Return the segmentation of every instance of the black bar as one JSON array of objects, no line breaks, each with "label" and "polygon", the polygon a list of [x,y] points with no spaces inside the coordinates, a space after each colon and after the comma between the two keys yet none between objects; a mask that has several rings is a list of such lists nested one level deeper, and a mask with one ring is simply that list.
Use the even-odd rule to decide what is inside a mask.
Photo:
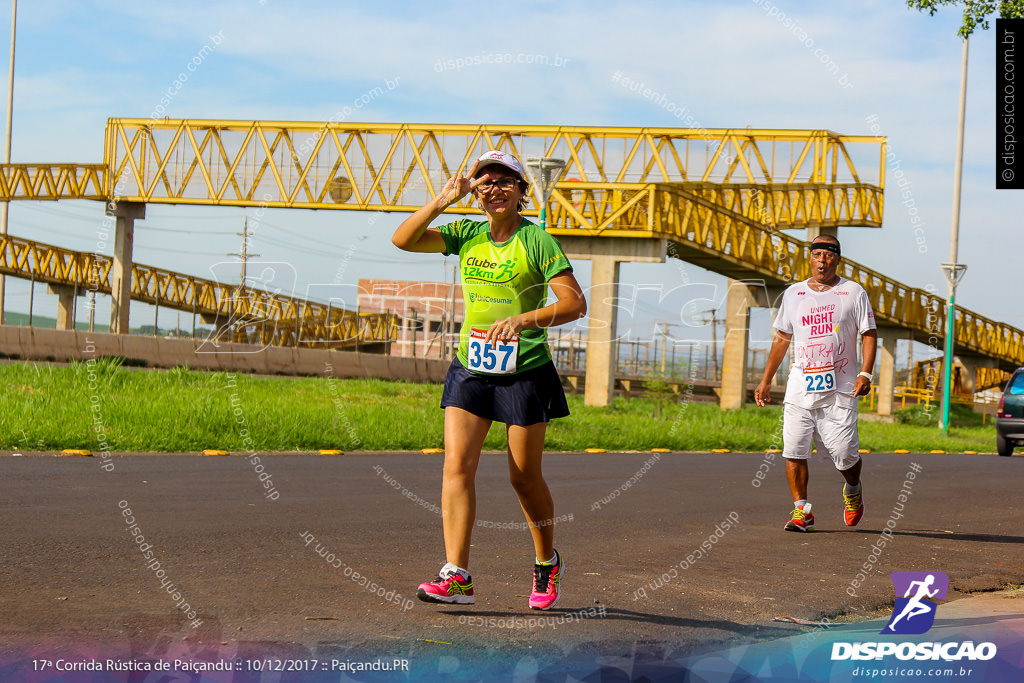
[{"label": "black bar", "polygon": [[[1006,19],[998,18],[996,25],[996,189],[1024,189],[1024,131],[1018,122],[1024,119],[1019,113],[1024,107],[1024,70],[1016,53],[1017,46],[1024,48],[1024,19]],[[1021,106],[1017,107],[1016,94],[1023,96]],[[1017,93],[1018,86],[1022,92]]]}]

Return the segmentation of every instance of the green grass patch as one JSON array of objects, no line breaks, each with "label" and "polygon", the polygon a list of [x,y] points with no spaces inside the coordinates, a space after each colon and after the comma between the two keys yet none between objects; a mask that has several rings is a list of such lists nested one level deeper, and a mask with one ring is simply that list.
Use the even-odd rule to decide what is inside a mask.
[{"label": "green grass patch", "polygon": [[[123,451],[192,452],[210,448],[232,451],[409,450],[443,447],[443,411],[439,409],[441,386],[377,380],[341,380],[325,377],[269,377],[176,368],[168,371],[129,370],[117,359],[99,359],[96,363],[77,362],[65,367],[44,364],[12,363],[0,367],[0,450],[57,450],[65,448]],[[772,447],[781,448],[781,407],[773,406],[725,412],[713,404],[685,403],[658,394],[653,398],[616,399],[612,407],[598,408],[583,405],[582,396],[569,396],[571,417],[551,422],[546,442],[549,450],[648,450],[652,448],[699,451],[724,448],[736,451],[761,451]],[[955,419],[948,439],[932,424],[860,422],[861,447],[875,451],[994,450],[994,426],[974,426],[965,415],[960,426]],[[499,450],[505,447],[504,425],[494,425],[484,447]]]},{"label": "green grass patch", "polygon": [[[940,402],[926,405],[923,403],[894,411],[894,416],[897,423],[910,425],[938,427],[942,411]],[[950,402],[950,427],[983,427],[983,416],[964,404]],[[991,424],[991,419],[987,419],[988,424]]]}]

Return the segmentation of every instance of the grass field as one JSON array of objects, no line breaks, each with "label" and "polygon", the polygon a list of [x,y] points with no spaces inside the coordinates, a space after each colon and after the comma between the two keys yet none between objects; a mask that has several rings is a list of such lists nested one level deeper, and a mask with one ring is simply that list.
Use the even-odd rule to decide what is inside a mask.
[{"label": "grass field", "polygon": [[[115,360],[101,359],[95,363],[74,363],[69,366],[17,363],[0,366],[0,449],[38,451],[72,448],[119,451],[191,452],[214,448],[231,451],[404,450],[442,447],[443,411],[438,408],[441,386],[374,380],[340,380],[324,377],[288,378],[177,369],[166,371],[128,370]],[[648,450],[656,448],[702,452],[718,448],[749,452],[781,447],[781,409],[777,406],[722,412],[713,404],[659,401],[645,398],[617,399],[611,408],[585,407],[581,396],[569,396],[571,417],[551,422],[547,437],[548,450]],[[929,415],[915,408],[903,414],[905,420],[924,424],[890,424],[860,421],[861,446],[876,452],[904,449],[919,453],[932,450],[993,452],[994,427],[965,409],[957,411],[948,439],[933,424],[938,408]],[[484,446],[488,449],[504,449],[504,428],[493,427]]]}]

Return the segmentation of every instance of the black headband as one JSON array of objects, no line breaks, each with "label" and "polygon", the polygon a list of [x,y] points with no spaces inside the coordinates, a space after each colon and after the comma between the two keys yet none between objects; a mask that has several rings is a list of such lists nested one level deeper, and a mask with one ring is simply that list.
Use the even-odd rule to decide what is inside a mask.
[{"label": "black headband", "polygon": [[810,252],[818,249],[822,249],[833,252],[838,256],[841,256],[840,245],[826,241],[821,241],[819,242],[813,242],[810,246]]}]

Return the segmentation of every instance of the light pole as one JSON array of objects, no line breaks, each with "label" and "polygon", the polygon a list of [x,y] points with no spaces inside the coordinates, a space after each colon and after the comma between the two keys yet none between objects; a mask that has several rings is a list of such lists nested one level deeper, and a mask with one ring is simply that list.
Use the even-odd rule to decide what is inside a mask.
[{"label": "light pole", "polygon": [[[944,347],[943,379],[944,383],[942,403],[942,414],[941,421],[943,436],[947,434],[949,423],[950,403],[952,384],[952,369],[954,353],[955,305],[955,295],[956,287],[968,267],[963,264],[954,263],[945,263],[941,265],[948,287],[947,323]],[[955,240],[952,248],[954,260],[956,248]]]},{"label": "light pole", "polygon": [[[17,0],[12,1],[12,22],[9,65],[9,79],[6,128],[6,139],[4,163],[9,165],[11,154],[13,99],[13,85],[15,62],[15,47]],[[8,220],[9,200],[0,205],[0,238],[5,238],[8,233]],[[0,325],[5,323],[5,276],[0,273]]]},{"label": "light pole", "polygon": [[546,210],[549,198],[560,175],[566,164],[565,160],[548,157],[526,157],[526,166],[529,170],[534,184],[534,189],[540,208],[540,228],[546,230]]},{"label": "light pole", "polygon": [[966,265],[957,263],[963,152],[966,102],[968,53],[968,39],[964,38],[963,50],[960,99],[952,214],[950,252],[950,262],[941,265],[948,287],[947,323],[944,350],[944,378],[941,421],[943,436],[947,435],[949,423],[950,404],[952,385],[952,371],[954,344],[955,316],[955,289],[966,269]]}]

